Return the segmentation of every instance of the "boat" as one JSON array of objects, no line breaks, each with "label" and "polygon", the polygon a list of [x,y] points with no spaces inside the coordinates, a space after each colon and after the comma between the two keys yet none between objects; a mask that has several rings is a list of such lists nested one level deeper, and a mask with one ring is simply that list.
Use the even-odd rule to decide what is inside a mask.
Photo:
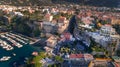
[{"label": "boat", "polygon": [[3,49],[10,50],[15,49],[13,47],[6,42],[5,41],[1,41],[0,45]]},{"label": "boat", "polygon": [[13,56],[16,56],[15,52],[14,54],[13,52]]},{"label": "boat", "polygon": [[7,61],[12,57],[8,56],[3,56],[0,60],[1,61]]}]

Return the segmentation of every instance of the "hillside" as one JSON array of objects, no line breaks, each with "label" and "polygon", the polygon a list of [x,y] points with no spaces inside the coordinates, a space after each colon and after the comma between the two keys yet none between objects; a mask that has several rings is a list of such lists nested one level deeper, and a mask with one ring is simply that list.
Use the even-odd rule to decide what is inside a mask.
[{"label": "hillside", "polygon": [[71,3],[82,4],[86,5],[99,6],[113,7],[118,7],[116,6],[120,5],[120,0],[0,0],[0,3],[3,4],[8,4],[15,5],[19,6],[19,5],[23,6],[30,5],[52,5],[57,3],[58,5],[58,3],[63,4]]},{"label": "hillside", "polygon": [[113,7],[118,7],[119,4],[120,6],[120,0],[52,0],[53,3],[67,3],[65,2],[70,3],[74,3],[88,5],[96,6],[100,6]]},{"label": "hillside", "polygon": [[0,0],[0,4],[6,4],[20,6],[18,5],[22,6],[26,6],[31,5],[33,6],[34,5],[50,5],[51,4],[51,0]]}]

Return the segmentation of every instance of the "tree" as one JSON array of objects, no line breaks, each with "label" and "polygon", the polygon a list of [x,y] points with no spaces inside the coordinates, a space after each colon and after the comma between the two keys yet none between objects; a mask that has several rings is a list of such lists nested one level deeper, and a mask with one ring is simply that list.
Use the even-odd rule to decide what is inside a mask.
[{"label": "tree", "polygon": [[47,14],[48,12],[46,9],[43,13],[43,14]]},{"label": "tree", "polygon": [[105,56],[108,57],[109,56],[109,52],[106,50],[105,52]]},{"label": "tree", "polygon": [[5,25],[3,21],[0,21],[0,26]]},{"label": "tree", "polygon": [[32,57],[29,57],[31,58],[27,59],[25,67],[34,67],[34,65],[32,63],[31,65]]},{"label": "tree", "polygon": [[117,51],[117,55],[120,56],[120,49],[118,50]]},{"label": "tree", "polygon": [[35,67],[42,67],[42,63],[38,63],[40,62],[36,63],[35,62]]},{"label": "tree", "polygon": [[48,65],[48,67],[52,67],[52,65]]},{"label": "tree", "polygon": [[26,24],[24,23],[20,23],[22,24],[17,25],[17,32],[19,32],[25,35],[28,35],[29,36],[32,31],[30,27]]},{"label": "tree", "polygon": [[39,55],[40,56],[43,58],[47,57],[46,56],[46,53],[44,52],[40,52]]},{"label": "tree", "polygon": [[120,34],[120,24],[117,24],[113,25],[113,26],[118,34]]},{"label": "tree", "polygon": [[70,52],[70,49],[66,47],[67,48],[62,47],[60,50],[60,52],[66,52],[66,53]]},{"label": "tree", "polygon": [[57,67],[55,63],[54,66],[55,67]]},{"label": "tree", "polygon": [[45,52],[40,52],[38,56],[35,56],[33,59],[34,64],[35,62],[34,66],[37,67],[42,67],[42,63],[40,63],[40,59],[41,60],[46,57],[46,56]]},{"label": "tree", "polygon": [[10,23],[8,26],[7,24],[7,29],[10,30],[12,30],[12,25]]},{"label": "tree", "polygon": [[53,18],[58,20],[61,15],[59,14],[55,15],[53,15]]},{"label": "tree", "polygon": [[58,62],[63,62],[63,61],[62,57],[58,56],[55,56],[55,60]]},{"label": "tree", "polygon": [[31,26],[30,28],[26,22],[29,22],[29,19],[26,17],[18,17],[16,16],[12,18],[11,23],[11,28],[15,31],[25,35],[30,36],[30,35],[32,32]]},{"label": "tree", "polygon": [[39,28],[36,28],[33,32],[34,36],[36,37],[40,35],[41,31],[40,32]]}]

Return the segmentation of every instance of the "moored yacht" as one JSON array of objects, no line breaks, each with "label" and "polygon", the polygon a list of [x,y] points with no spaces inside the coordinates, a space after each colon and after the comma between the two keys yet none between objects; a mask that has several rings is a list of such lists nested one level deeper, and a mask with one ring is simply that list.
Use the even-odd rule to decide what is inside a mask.
[{"label": "moored yacht", "polygon": [[0,58],[0,61],[6,61],[10,59],[12,57],[8,56],[2,56],[4,57]]}]

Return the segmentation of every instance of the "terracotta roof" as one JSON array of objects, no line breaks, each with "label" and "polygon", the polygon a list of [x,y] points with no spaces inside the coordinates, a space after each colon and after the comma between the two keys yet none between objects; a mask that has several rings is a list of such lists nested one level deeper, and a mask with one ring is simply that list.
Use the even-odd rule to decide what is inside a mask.
[{"label": "terracotta roof", "polygon": [[115,62],[115,67],[120,67],[120,65],[116,63]]},{"label": "terracotta roof", "polygon": [[70,58],[83,58],[85,56],[82,54],[72,54],[71,53]]},{"label": "terracotta roof", "polygon": [[90,54],[84,54],[84,58],[91,58],[92,60],[93,56]]}]

